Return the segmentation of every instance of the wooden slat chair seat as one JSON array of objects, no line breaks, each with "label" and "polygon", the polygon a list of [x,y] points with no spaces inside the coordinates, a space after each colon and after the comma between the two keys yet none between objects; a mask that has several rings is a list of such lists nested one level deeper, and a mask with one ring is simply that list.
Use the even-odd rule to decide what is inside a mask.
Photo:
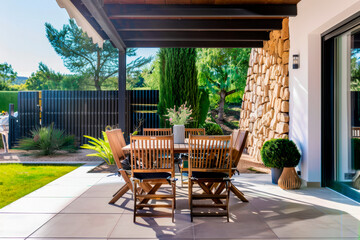
[{"label": "wooden slat chair seat", "polygon": [[[130,136],[131,148],[131,156],[132,178],[134,185],[134,223],[137,216],[146,217],[163,217],[167,216],[172,217],[172,221],[174,221],[174,214],[176,190],[176,184],[174,162],[174,144],[173,135],[169,136]],[[138,212],[146,208],[171,208],[172,210],[171,214],[163,213],[158,214],[146,212]],[[155,194],[163,184],[169,184],[171,187],[171,193],[167,194]],[[145,183],[151,185],[151,189],[147,192],[142,189],[138,189],[137,184]],[[148,204],[149,200],[171,200],[171,204],[158,204],[154,203]]]},{"label": "wooden slat chair seat", "polygon": [[171,135],[172,133],[172,129],[170,128],[144,128],[143,131],[143,135],[146,136],[160,136]]},{"label": "wooden slat chair seat", "polygon": [[120,175],[121,175],[125,182],[125,185],[122,186],[113,196],[113,197],[109,203],[110,204],[114,204],[129,190],[133,191],[133,189],[132,184],[130,179],[131,175],[131,170],[125,170],[120,162],[126,158],[126,154],[122,149],[126,144],[123,133],[121,129],[113,129],[115,130],[106,131],[106,133],[112,153],[117,167]]},{"label": "wooden slat chair seat", "polygon": [[[229,193],[231,184],[229,176],[231,175],[232,169],[232,136],[196,136],[190,135],[189,142],[189,198],[191,221],[193,221],[193,216],[226,216],[229,222]],[[194,212],[194,209],[203,209],[205,208],[218,208],[219,211],[207,213],[201,212]],[[205,193],[197,194],[193,192],[193,188],[194,184],[198,184]],[[211,204],[194,203],[194,201],[210,199],[215,203]]]},{"label": "wooden slat chair seat", "polygon": [[[179,166],[181,181],[181,187],[183,187],[183,184],[187,184],[189,182],[184,181],[183,176],[188,176],[188,161],[187,159],[188,155],[186,154],[182,154],[181,157],[182,157],[182,161],[180,162]],[[190,135],[205,135],[205,128],[185,128],[185,138],[189,138]]]}]

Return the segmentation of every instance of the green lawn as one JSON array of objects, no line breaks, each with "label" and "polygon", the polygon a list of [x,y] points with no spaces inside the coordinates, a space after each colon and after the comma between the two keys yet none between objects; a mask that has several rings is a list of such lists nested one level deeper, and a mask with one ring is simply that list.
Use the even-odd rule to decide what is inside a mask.
[{"label": "green lawn", "polygon": [[46,165],[24,164],[0,164],[0,208],[1,208],[35,190],[43,186],[80,166],[81,165]]}]

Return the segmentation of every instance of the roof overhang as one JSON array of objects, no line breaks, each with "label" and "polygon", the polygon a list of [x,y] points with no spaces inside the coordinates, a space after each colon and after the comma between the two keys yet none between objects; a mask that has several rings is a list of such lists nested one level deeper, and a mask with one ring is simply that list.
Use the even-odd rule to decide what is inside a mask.
[{"label": "roof overhang", "polygon": [[269,40],[269,31],[282,29],[282,19],[291,16],[297,16],[297,3],[301,0],[178,0],[57,0],[60,7],[66,8],[70,17],[74,18],[87,34],[93,38],[93,42],[102,46],[103,40],[109,40],[122,52],[129,47],[219,47],[229,47],[233,48],[246,47],[263,47],[263,41]]}]

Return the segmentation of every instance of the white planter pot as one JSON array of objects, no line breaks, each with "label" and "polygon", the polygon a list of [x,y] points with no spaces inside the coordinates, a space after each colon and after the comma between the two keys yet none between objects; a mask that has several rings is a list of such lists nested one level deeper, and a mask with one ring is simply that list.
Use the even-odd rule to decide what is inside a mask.
[{"label": "white planter pot", "polygon": [[173,126],[174,142],[176,144],[180,144],[185,142],[185,126],[183,125],[175,125]]}]

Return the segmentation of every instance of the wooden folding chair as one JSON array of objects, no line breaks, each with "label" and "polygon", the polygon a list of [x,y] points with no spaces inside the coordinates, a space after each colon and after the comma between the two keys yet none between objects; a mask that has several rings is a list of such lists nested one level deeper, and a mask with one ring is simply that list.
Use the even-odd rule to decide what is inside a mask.
[{"label": "wooden folding chair", "polygon": [[[172,221],[174,222],[174,214],[176,190],[176,184],[174,162],[174,142],[173,135],[169,136],[130,136],[131,146],[131,157],[132,177],[134,185],[134,223],[137,216],[146,217],[172,217]],[[158,214],[145,212],[141,213],[137,211],[144,209],[142,208],[147,208],[151,209],[156,208],[171,208],[172,210],[171,214],[165,213]],[[157,190],[164,184],[171,184],[172,189],[170,194],[156,194]],[[143,183],[153,185],[149,192],[145,192],[142,188],[138,189],[136,185]],[[157,204],[153,203],[147,204],[151,200],[170,200],[173,202],[170,204]]]},{"label": "wooden folding chair", "polygon": [[[189,142],[189,200],[191,216],[191,222],[194,216],[227,216],[227,220],[229,221],[229,196],[231,183],[229,176],[231,176],[232,168],[232,147],[231,136],[196,136],[190,135]],[[197,208],[205,208],[220,209],[216,212],[208,212],[204,213],[200,212],[193,212]],[[193,191],[194,184],[198,184],[205,193],[195,194]],[[194,203],[194,200],[206,200],[210,199],[215,203],[211,204],[202,204]]]},{"label": "wooden folding chair", "polygon": [[122,186],[113,196],[113,197],[109,203],[109,204],[113,204],[120,198],[129,190],[133,191],[131,180],[130,181],[131,171],[129,170],[124,170],[120,160],[124,160],[126,157],[124,152],[122,149],[126,144],[123,133],[121,129],[113,129],[115,130],[106,131],[106,133],[112,153],[117,167],[119,172],[123,178],[126,184]]},{"label": "wooden folding chair", "polygon": [[[182,156],[185,158],[179,163],[179,167],[181,180],[181,187],[183,187],[183,184],[187,184],[188,183],[183,180],[183,175],[186,174],[188,175],[188,163],[187,156],[186,154]],[[185,128],[185,138],[189,138],[190,135],[205,135],[205,128]]]},{"label": "wooden folding chair", "polygon": [[[239,163],[242,154],[245,147],[246,142],[248,134],[248,131],[242,130],[234,130],[232,134],[232,163],[233,161],[232,171],[230,177],[232,177],[235,173],[237,171],[237,167]],[[237,189],[235,185],[231,184],[230,189],[240,200],[244,202],[248,202],[243,193],[238,189]],[[224,186],[221,187],[224,189]],[[221,190],[221,189],[222,188],[218,189]]]},{"label": "wooden folding chair", "polygon": [[171,135],[172,133],[172,129],[170,128],[161,128],[157,129],[153,128],[144,128],[143,131],[143,135],[146,136],[158,136]]}]

